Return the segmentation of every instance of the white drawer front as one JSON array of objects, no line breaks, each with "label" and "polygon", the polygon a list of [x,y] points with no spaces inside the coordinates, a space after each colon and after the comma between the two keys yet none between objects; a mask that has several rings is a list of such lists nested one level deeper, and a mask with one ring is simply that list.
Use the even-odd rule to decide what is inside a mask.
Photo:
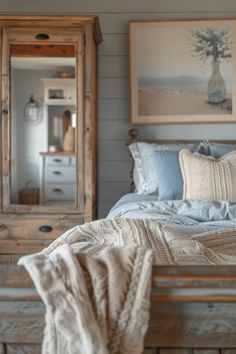
[{"label": "white drawer front", "polygon": [[46,184],[45,187],[45,200],[50,201],[71,201],[75,200],[75,184]]},{"label": "white drawer front", "polygon": [[58,155],[60,156],[46,156],[46,165],[51,166],[68,166],[70,163],[70,157],[68,156],[62,156]]},{"label": "white drawer front", "polygon": [[75,167],[59,166],[53,166],[55,167],[50,166],[46,166],[45,177],[45,183],[69,183],[67,182],[75,183],[76,179],[76,171]]},{"label": "white drawer front", "polygon": [[76,166],[76,156],[72,156],[71,159],[71,164],[72,166]]}]

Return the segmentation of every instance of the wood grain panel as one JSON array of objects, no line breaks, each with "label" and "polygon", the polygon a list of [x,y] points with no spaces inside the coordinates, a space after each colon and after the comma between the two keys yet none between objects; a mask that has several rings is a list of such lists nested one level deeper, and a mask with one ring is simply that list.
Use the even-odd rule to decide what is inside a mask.
[{"label": "wood grain panel", "polygon": [[170,303],[154,304],[152,303],[150,324],[145,342],[147,346],[154,347],[171,347],[175,348],[179,346],[186,348],[200,348],[212,349],[225,347],[226,344],[232,348],[236,348],[236,339],[235,335],[236,321],[236,303],[214,303],[214,306],[210,306],[206,303]]},{"label": "wood grain panel", "polygon": [[0,270],[0,288],[11,288],[15,289],[22,288],[34,288],[33,282],[32,281],[28,273],[23,266],[18,266],[14,265],[8,266],[10,265],[1,265]]},{"label": "wood grain panel", "polygon": [[51,240],[0,240],[0,258],[2,254],[3,256],[7,255],[22,255],[29,254],[40,251],[51,243]]},{"label": "wood grain panel", "polygon": [[18,301],[0,301],[0,342],[15,343],[28,343],[41,344],[43,335],[44,321],[45,308],[42,302]]},{"label": "wood grain panel", "polygon": [[216,349],[194,349],[193,352],[193,354],[220,354],[220,350]]},{"label": "wood grain panel", "polygon": [[41,354],[41,345],[27,344],[7,344],[7,354]]},{"label": "wood grain panel", "polygon": [[14,57],[68,57],[74,57],[75,55],[75,49],[74,45],[59,45],[61,44],[53,45],[54,44],[49,45],[45,44],[41,45],[37,44],[38,45],[32,44],[12,44],[11,47],[11,56]]},{"label": "wood grain panel", "polygon": [[156,354],[157,353],[156,349],[150,348],[146,348],[145,350],[144,348],[143,354]]},{"label": "wood grain panel", "polygon": [[190,349],[160,349],[159,352],[159,354],[192,354],[192,350]]},{"label": "wood grain panel", "polygon": [[222,354],[236,354],[236,348],[234,349],[224,349],[222,350]]},{"label": "wood grain panel", "polygon": [[0,265],[8,265],[12,264],[12,262],[11,255],[0,255]]},{"label": "wood grain panel", "polygon": [[85,222],[94,219],[97,215],[97,198],[96,200],[97,192],[97,125],[98,127],[96,116],[97,118],[97,93],[96,89],[97,85],[97,61],[91,59],[93,58],[95,59],[97,54],[97,50],[95,46],[92,42],[93,34],[90,27],[86,26],[86,32],[87,36],[90,40],[89,45],[86,44],[86,57],[89,62],[86,68],[86,76],[85,91],[89,94],[85,102],[85,130],[85,142],[87,142],[85,150],[85,190],[84,188],[85,196]]},{"label": "wood grain panel", "polygon": [[[75,226],[83,223],[84,219],[77,216],[65,216],[67,215],[52,216],[51,218],[41,217],[40,215],[36,216],[29,215],[25,221],[25,230],[24,234],[26,239],[38,239],[53,240],[60,236],[66,231],[71,228]],[[39,228],[44,225],[48,225],[52,227],[52,231],[47,233],[40,231]]]},{"label": "wood grain panel", "polygon": [[1,214],[0,217],[0,240],[8,239],[9,237],[13,238],[17,238],[20,234],[22,238],[23,237],[24,237],[25,216],[15,214],[8,214],[10,215],[5,214]]}]

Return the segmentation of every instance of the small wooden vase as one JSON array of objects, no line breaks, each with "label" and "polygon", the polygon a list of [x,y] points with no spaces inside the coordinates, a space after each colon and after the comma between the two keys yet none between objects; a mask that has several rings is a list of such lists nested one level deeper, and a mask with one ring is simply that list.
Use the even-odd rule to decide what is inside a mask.
[{"label": "small wooden vase", "polygon": [[71,126],[69,126],[67,131],[66,132],[64,136],[63,145],[63,147],[64,151],[69,152],[74,152],[75,150],[75,129]]}]

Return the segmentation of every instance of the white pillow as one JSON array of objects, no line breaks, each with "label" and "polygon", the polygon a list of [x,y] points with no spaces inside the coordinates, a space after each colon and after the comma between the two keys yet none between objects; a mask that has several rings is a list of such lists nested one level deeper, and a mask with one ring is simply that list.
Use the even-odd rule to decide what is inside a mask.
[{"label": "white pillow", "polygon": [[179,150],[184,147],[195,148],[196,150],[197,146],[193,144],[184,145],[182,144],[163,144],[140,142],[136,142],[129,145],[130,150],[135,163],[134,167],[134,171],[135,179],[134,181],[135,185],[137,194],[158,194],[158,182],[156,169],[159,167],[155,163],[153,152],[160,150]]},{"label": "white pillow", "polygon": [[198,153],[193,153],[187,149],[180,150],[179,158],[180,166],[183,179],[183,199],[216,200],[221,201],[223,200],[231,202],[236,202],[236,151],[231,152],[218,159],[211,156],[202,155]]}]

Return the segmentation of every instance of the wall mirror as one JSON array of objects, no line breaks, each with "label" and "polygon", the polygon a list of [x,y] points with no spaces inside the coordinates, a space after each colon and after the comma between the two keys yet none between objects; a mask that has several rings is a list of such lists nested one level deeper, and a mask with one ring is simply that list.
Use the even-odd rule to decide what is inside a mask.
[{"label": "wall mirror", "polygon": [[3,156],[4,175],[3,184],[3,206],[5,211],[23,211],[28,210],[45,212],[45,210],[64,212],[83,211],[83,180],[81,171],[83,171],[83,78],[83,37],[80,31],[64,33],[48,31],[44,29],[33,29],[26,32],[22,29],[10,29],[5,31],[3,44],[5,48],[3,62],[3,107],[4,124],[3,133],[4,137]]}]

